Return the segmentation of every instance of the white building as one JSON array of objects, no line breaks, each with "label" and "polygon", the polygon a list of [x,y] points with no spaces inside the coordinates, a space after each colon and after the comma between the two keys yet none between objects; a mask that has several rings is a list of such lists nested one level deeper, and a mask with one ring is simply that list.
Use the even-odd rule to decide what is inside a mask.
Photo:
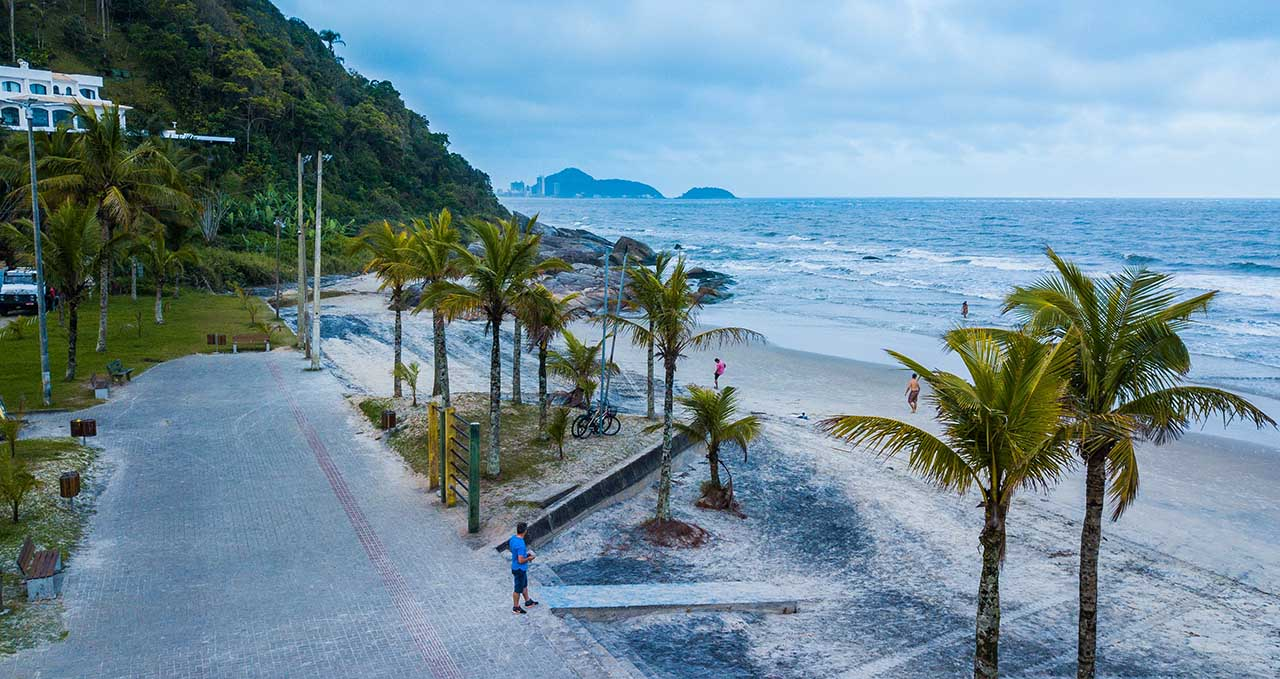
[{"label": "white building", "polygon": [[[95,109],[100,116],[112,106],[112,102],[101,98],[102,78],[97,76],[59,73],[45,70],[32,69],[27,62],[19,60],[19,67],[0,66],[0,125],[12,130],[27,130],[26,119],[21,107],[31,102],[33,130],[51,130],[64,121],[74,129],[83,127],[82,121],[75,120],[72,106],[77,102],[88,108]],[[126,112],[133,107],[121,105],[119,111],[122,127],[125,122]]]}]

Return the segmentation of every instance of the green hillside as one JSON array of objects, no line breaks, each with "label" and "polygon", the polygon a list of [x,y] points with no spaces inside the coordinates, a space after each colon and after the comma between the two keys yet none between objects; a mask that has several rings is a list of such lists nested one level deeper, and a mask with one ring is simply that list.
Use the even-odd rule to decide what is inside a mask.
[{"label": "green hillside", "polygon": [[[446,207],[465,214],[506,214],[493,195],[488,176],[448,149],[448,135],[432,132],[424,115],[408,110],[390,81],[372,81],[345,67],[317,32],[298,19],[287,19],[267,0],[119,0],[89,3],[78,0],[15,3],[16,57],[29,60],[33,67],[105,76],[104,97],[135,107],[129,116],[130,126],[155,132],[176,121],[181,131],[237,137],[234,147],[212,146],[204,151],[212,164],[215,183],[246,200],[265,191],[292,194],[295,154],[321,148],[335,157],[325,167],[325,215],[356,225],[375,219],[403,219]],[[0,60],[11,64],[8,15],[0,12]],[[102,4],[108,8],[105,24],[97,9]]]}]

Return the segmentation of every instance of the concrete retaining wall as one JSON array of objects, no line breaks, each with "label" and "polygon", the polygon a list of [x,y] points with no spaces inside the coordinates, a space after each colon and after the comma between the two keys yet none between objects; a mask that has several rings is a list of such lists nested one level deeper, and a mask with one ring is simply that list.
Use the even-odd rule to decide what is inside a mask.
[{"label": "concrete retaining wall", "polygon": [[[525,539],[527,544],[534,547],[541,545],[556,534],[592,511],[611,502],[623,499],[651,482],[658,473],[661,461],[662,447],[661,442],[653,448],[637,454],[620,463],[580,489],[555,503],[536,519],[529,524]],[[675,435],[672,442],[673,469],[677,464],[676,459],[694,444],[682,435]],[[505,540],[494,547],[500,553],[508,548]]]}]

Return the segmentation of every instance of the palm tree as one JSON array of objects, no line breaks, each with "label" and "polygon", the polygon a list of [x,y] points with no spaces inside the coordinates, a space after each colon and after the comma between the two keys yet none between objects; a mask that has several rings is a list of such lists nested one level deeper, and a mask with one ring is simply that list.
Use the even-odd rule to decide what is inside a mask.
[{"label": "palm tree", "polygon": [[[140,210],[146,207],[181,210],[190,198],[167,183],[173,175],[166,156],[156,152],[151,142],[145,141],[133,146],[125,131],[118,108],[115,104],[100,116],[96,110],[75,103],[74,113],[82,122],[84,131],[76,135],[65,156],[48,157],[41,164],[49,168],[39,185],[42,194],[63,198],[72,197],[97,207],[101,243],[107,244],[119,229],[128,229]],[[99,267],[99,325],[96,352],[105,352],[107,347],[107,314],[112,266],[110,249],[104,248],[106,252]]]},{"label": "palm tree", "polygon": [[401,363],[394,369],[397,374],[397,378],[401,379],[410,386],[412,397],[412,406],[417,408],[417,385],[420,373],[420,365],[416,362],[412,362],[406,365]]},{"label": "palm tree", "polygon": [[725,494],[718,470],[723,463],[720,457],[721,446],[727,442],[735,443],[743,450],[745,459],[747,446],[761,432],[761,424],[753,414],[734,420],[738,407],[735,387],[729,386],[720,391],[689,385],[689,395],[679,398],[679,402],[686,410],[689,420],[674,423],[675,429],[690,439],[704,442],[707,449],[707,458],[710,469],[710,481],[703,489],[703,497],[709,506],[716,508],[731,508],[734,503],[731,477]]},{"label": "palm tree", "polygon": [[326,44],[330,52],[333,53],[335,44],[346,44],[342,39],[340,33],[329,29],[324,29],[318,32],[319,39]]},{"label": "palm tree", "polygon": [[977,604],[974,673],[977,678],[998,677],[1000,607],[999,576],[1005,550],[1006,519],[1014,491],[1024,487],[1050,488],[1071,464],[1070,431],[1065,424],[1066,373],[1074,351],[1070,343],[1044,344],[1022,334],[962,329],[947,334],[944,345],[963,360],[972,382],[952,373],[933,371],[897,352],[888,352],[932,387],[938,418],[944,429],[941,438],[906,423],[889,418],[868,416],[837,416],[820,423],[829,433],[854,445],[867,445],[888,457],[907,450],[909,467],[930,482],[963,495],[972,488],[978,489],[984,511],[984,523],[979,539],[982,550],[982,565]]},{"label": "palm tree", "polygon": [[[524,305],[517,305],[516,313],[513,314],[512,382],[512,403],[516,405],[522,404],[521,372],[521,356],[524,349],[522,339],[522,323],[525,315],[521,309]],[[520,227],[522,234],[533,233],[539,215],[534,214]]]},{"label": "palm tree", "polygon": [[[553,349],[549,350],[546,365],[548,371],[571,382],[573,386],[567,399],[567,405],[585,407],[589,404],[598,385],[597,378],[600,370],[603,342],[587,345],[580,341],[567,327],[561,331],[566,345],[564,351]],[[606,362],[606,372],[615,375],[620,372],[617,365],[611,362]]]},{"label": "palm tree", "polygon": [[558,454],[559,459],[564,460],[563,446],[565,441],[565,435],[568,428],[569,416],[569,409],[561,407],[556,409],[546,430],[548,439],[557,446]]},{"label": "palm tree", "polygon": [[10,504],[12,512],[12,523],[18,523],[20,506],[28,494],[37,489],[40,485],[38,479],[28,471],[21,461],[14,459],[0,457],[0,499]]},{"label": "palm tree", "polygon": [[434,378],[432,396],[441,396],[444,407],[449,407],[451,402],[449,385],[445,325],[446,319],[439,306],[430,300],[428,291],[433,284],[458,279],[463,273],[458,252],[462,242],[460,232],[452,226],[452,214],[446,207],[436,215],[430,215],[426,223],[419,219],[414,220],[411,238],[405,247],[404,262],[409,271],[409,277],[424,282],[423,297],[411,313],[417,314],[430,306],[432,314]]},{"label": "palm tree", "polygon": [[646,324],[618,316],[611,316],[609,320],[631,335],[636,345],[652,343],[658,356],[663,360],[665,379],[663,438],[656,520],[661,522],[670,521],[671,459],[673,422],[674,380],[678,360],[686,350],[763,340],[763,335],[741,327],[717,328],[698,332],[697,317],[705,293],[691,290],[685,260],[681,256],[666,281],[649,269],[636,269],[632,288],[649,304]]},{"label": "palm tree", "polygon": [[411,268],[406,266],[411,236],[404,228],[393,228],[389,222],[385,221],[368,225],[351,243],[348,250],[350,254],[365,254],[371,257],[364,269],[365,273],[374,272],[380,280],[379,290],[391,290],[390,306],[395,316],[393,340],[393,395],[398,398],[402,396],[402,374],[399,369],[402,364],[402,313],[405,308],[403,298],[405,288],[414,275]]},{"label": "palm tree", "polygon": [[565,330],[573,319],[586,313],[586,309],[578,303],[579,292],[558,297],[544,286],[539,284],[533,287],[528,295],[524,296],[520,314],[524,319],[528,332],[528,344],[538,349],[538,370],[539,434],[545,438],[548,406],[547,363],[550,340]]},{"label": "palm tree", "polygon": [[[171,249],[163,228],[158,228],[136,242],[132,250],[134,255],[142,259],[145,267],[150,270],[155,283],[155,324],[164,324],[163,309],[163,289],[166,282],[175,278],[183,269],[185,264],[194,264],[199,262],[199,254],[187,243],[176,249]],[[177,285],[175,281],[175,297]]]},{"label": "palm tree", "polygon": [[16,412],[12,412],[3,417],[0,417],[0,434],[8,444],[11,459],[15,459],[17,443],[18,439],[27,423],[25,419],[25,403],[20,403]]},{"label": "palm tree", "polygon": [[473,220],[469,225],[482,246],[481,255],[475,255],[460,246],[454,247],[469,280],[469,287],[447,280],[435,282],[422,302],[438,307],[447,318],[472,317],[484,318],[492,335],[490,376],[490,436],[486,467],[488,475],[496,477],[500,474],[500,352],[501,324],[505,317],[515,312],[519,299],[528,292],[533,280],[544,273],[567,269],[568,265],[558,259],[536,260],[542,236],[535,234],[522,234],[515,217],[502,221]]},{"label": "palm tree", "polygon": [[[100,267],[101,260],[120,243],[122,234],[115,234],[103,249],[100,237],[96,206],[78,206],[68,201],[50,215],[42,232],[42,255],[47,282],[58,290],[67,313],[67,366],[63,380],[72,381],[76,378],[77,362],[78,310],[92,288],[94,274]],[[28,252],[33,251],[32,232],[29,221],[23,220],[18,227],[10,226],[5,230],[10,241],[19,243]]]},{"label": "palm tree", "polygon": [[[648,326],[649,340],[645,341],[647,356],[646,391],[646,417],[652,420],[655,416],[655,382],[654,378],[655,358],[655,348],[651,338],[653,334],[653,322],[649,319]],[[628,306],[641,309],[648,316],[652,300],[647,299],[643,296],[647,290],[639,289],[633,284],[630,291],[631,300]],[[667,251],[660,251],[655,256],[654,268],[653,272],[660,280],[672,258],[671,253]],[[636,275],[633,271],[633,280]]]},{"label": "palm tree", "polygon": [[1246,400],[1223,390],[1183,384],[1191,366],[1189,353],[1179,334],[1192,323],[1191,316],[1207,309],[1216,291],[1179,299],[1169,276],[1144,269],[1131,269],[1097,279],[1084,275],[1077,266],[1060,258],[1051,248],[1045,250],[1057,272],[1027,287],[1017,287],[1006,299],[1005,310],[1018,312],[1031,332],[1053,338],[1070,338],[1080,346],[1070,379],[1072,413],[1084,431],[1076,449],[1086,465],[1085,513],[1082,531],[1079,579],[1078,678],[1093,678],[1096,669],[1097,569],[1105,495],[1112,497],[1112,521],[1117,520],[1138,495],[1139,473],[1133,442],[1140,439],[1159,444],[1178,438],[1190,423],[1220,413],[1227,422],[1237,417],[1263,427],[1276,422]]}]

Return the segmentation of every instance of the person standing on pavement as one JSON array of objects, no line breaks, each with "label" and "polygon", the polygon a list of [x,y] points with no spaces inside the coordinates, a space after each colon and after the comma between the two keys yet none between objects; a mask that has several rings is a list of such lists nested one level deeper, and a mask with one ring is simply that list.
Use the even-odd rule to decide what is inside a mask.
[{"label": "person standing on pavement", "polygon": [[514,614],[524,614],[528,612],[520,606],[520,598],[523,594],[525,607],[532,607],[538,605],[538,601],[531,599],[528,588],[528,565],[536,556],[532,551],[528,549],[525,540],[525,534],[527,530],[527,523],[519,522],[516,527],[516,533],[509,540],[508,545],[511,556],[511,569],[514,581],[513,604],[512,610]]}]

